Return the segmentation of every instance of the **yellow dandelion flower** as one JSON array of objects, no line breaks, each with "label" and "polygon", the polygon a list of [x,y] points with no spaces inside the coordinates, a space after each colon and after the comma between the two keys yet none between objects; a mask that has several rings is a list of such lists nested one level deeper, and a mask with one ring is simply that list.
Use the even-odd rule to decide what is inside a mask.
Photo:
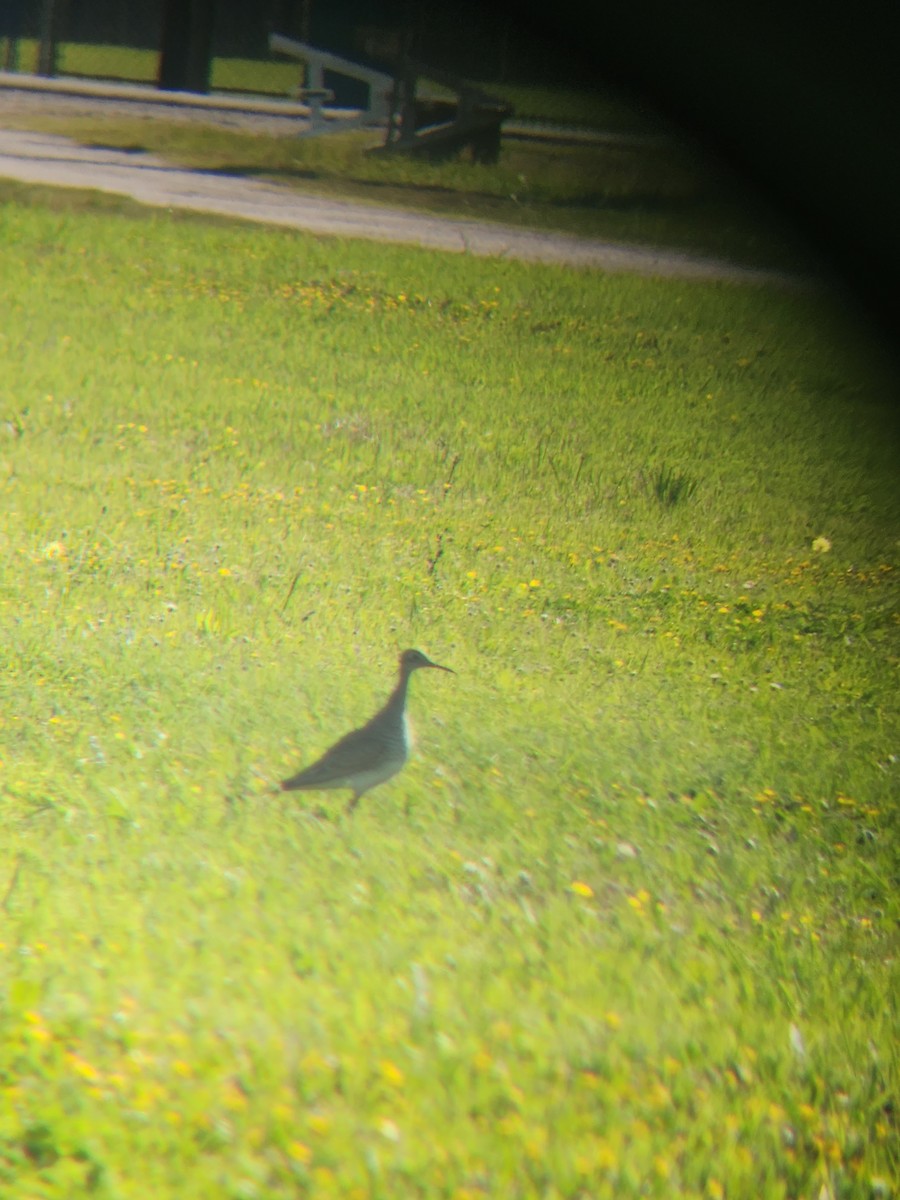
[{"label": "yellow dandelion flower", "polygon": [[404,1075],[402,1070],[394,1063],[390,1060],[382,1060],[380,1064],[380,1073],[383,1079],[392,1086],[398,1087],[402,1085],[404,1081]]},{"label": "yellow dandelion flower", "polygon": [[812,543],[812,550],[816,553],[821,554],[828,553],[832,547],[831,541],[826,536],[817,536]]},{"label": "yellow dandelion flower", "polygon": [[529,1135],[525,1141],[524,1150],[527,1157],[536,1161],[542,1159],[546,1152],[548,1137],[546,1129],[542,1127],[537,1127],[530,1130]]},{"label": "yellow dandelion flower", "polygon": [[618,1166],[618,1157],[615,1150],[611,1144],[604,1140],[599,1140],[595,1147],[594,1159],[598,1168],[612,1170]]},{"label": "yellow dandelion flower", "polygon": [[664,1180],[670,1178],[672,1167],[668,1159],[661,1155],[656,1155],[653,1160],[654,1169],[656,1174],[659,1178]]},{"label": "yellow dandelion flower", "polygon": [[69,1064],[77,1075],[86,1080],[91,1081],[95,1081],[100,1078],[100,1072],[89,1062],[73,1052],[70,1052],[67,1056]]},{"label": "yellow dandelion flower", "polygon": [[570,891],[577,895],[587,898],[592,898],[594,894],[593,889],[586,883],[580,880],[576,880],[570,884]]},{"label": "yellow dandelion flower", "polygon": [[247,1097],[243,1089],[234,1081],[227,1081],[222,1090],[222,1102],[225,1107],[232,1111],[239,1111],[247,1108]]},{"label": "yellow dandelion flower", "polygon": [[486,1050],[482,1048],[475,1053],[472,1061],[474,1069],[480,1072],[485,1072],[490,1069],[493,1063],[492,1057]]}]

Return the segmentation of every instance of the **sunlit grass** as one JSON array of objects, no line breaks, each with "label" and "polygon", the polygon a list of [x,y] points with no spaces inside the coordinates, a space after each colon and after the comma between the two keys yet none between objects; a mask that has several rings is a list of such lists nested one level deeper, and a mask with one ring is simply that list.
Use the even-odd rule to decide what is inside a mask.
[{"label": "sunlit grass", "polygon": [[[5,1196],[336,1196],[865,1197],[888,1195],[896,1172],[896,890],[896,425],[875,352],[818,299],[732,287],[630,280],[219,225],[3,207],[0,577],[0,757],[2,764],[0,1067],[8,1099],[0,1123],[0,1188]],[[340,797],[274,797],[270,786],[372,712],[391,686],[396,650],[416,644],[459,674],[414,679],[410,705],[420,744],[407,770],[342,819]],[[659,503],[656,479],[697,481],[675,504]]]}]

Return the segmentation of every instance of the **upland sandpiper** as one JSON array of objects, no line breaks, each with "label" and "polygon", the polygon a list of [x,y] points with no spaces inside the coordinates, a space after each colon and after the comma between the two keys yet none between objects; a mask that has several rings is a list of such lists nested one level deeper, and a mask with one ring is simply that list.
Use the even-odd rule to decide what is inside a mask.
[{"label": "upland sandpiper", "polygon": [[281,783],[281,790],[325,790],[349,788],[354,792],[346,810],[352,812],[363,794],[400,771],[409,757],[411,740],[405,708],[410,675],[417,669],[432,668],[454,673],[450,668],[434,663],[418,650],[408,649],[400,655],[398,681],[386,703],[366,724],[344,736],[317,761]]}]

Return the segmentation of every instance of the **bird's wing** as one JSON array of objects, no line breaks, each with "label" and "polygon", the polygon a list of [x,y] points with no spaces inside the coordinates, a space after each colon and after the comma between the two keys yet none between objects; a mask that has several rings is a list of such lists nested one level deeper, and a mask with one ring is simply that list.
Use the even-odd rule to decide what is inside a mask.
[{"label": "bird's wing", "polygon": [[337,781],[364,771],[372,766],[372,760],[385,745],[379,734],[379,728],[373,721],[345,735],[316,761],[286,782],[296,786],[312,786]]}]

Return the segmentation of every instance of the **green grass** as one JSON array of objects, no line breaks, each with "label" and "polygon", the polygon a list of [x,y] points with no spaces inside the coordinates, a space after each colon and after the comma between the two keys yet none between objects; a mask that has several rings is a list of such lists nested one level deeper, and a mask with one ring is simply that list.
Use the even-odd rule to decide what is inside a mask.
[{"label": "green grass", "polygon": [[[866,1198],[892,1195],[896,1180],[897,427],[874,348],[815,297],[723,286],[625,279],[186,220],[4,204],[0,216],[4,261],[0,411],[0,757],[1,761],[0,1189],[5,1197],[527,1197]],[[342,818],[343,796],[275,797],[267,789],[372,711],[390,687],[396,650],[415,644],[459,673],[416,676],[410,698],[420,746],[406,771]],[[680,477],[696,485],[665,504],[655,484]]]},{"label": "green grass", "polygon": [[[79,76],[136,83],[156,83],[160,56],[157,51],[110,45],[73,43],[60,44],[57,56],[57,74],[64,76]],[[273,58],[269,61],[220,57],[213,58],[210,83],[213,89],[288,97],[295,93],[299,85],[300,64]],[[19,39],[17,43],[17,70],[25,72],[36,72],[39,60],[39,42],[34,39]],[[5,46],[5,40],[0,38],[0,45]]]},{"label": "green grass", "polygon": [[[368,153],[384,141],[381,131],[353,132],[312,139],[255,135],[198,124],[137,118],[8,113],[6,124],[67,135],[87,144],[145,149],[185,166],[268,179],[299,190],[337,197],[635,243],[678,248],[731,259],[740,263],[808,273],[815,268],[801,239],[742,182],[731,180],[694,148],[671,136],[660,138],[658,124],[613,93],[501,87],[522,116],[598,128],[616,134],[653,134],[656,141],[560,145],[506,138],[499,165],[472,165],[467,159],[438,164]],[[68,45],[63,48],[60,72],[153,81],[156,70],[155,54],[122,48]],[[297,86],[297,65],[249,60],[215,60],[212,87],[287,94]],[[25,70],[30,59],[25,43],[19,65]]]}]

